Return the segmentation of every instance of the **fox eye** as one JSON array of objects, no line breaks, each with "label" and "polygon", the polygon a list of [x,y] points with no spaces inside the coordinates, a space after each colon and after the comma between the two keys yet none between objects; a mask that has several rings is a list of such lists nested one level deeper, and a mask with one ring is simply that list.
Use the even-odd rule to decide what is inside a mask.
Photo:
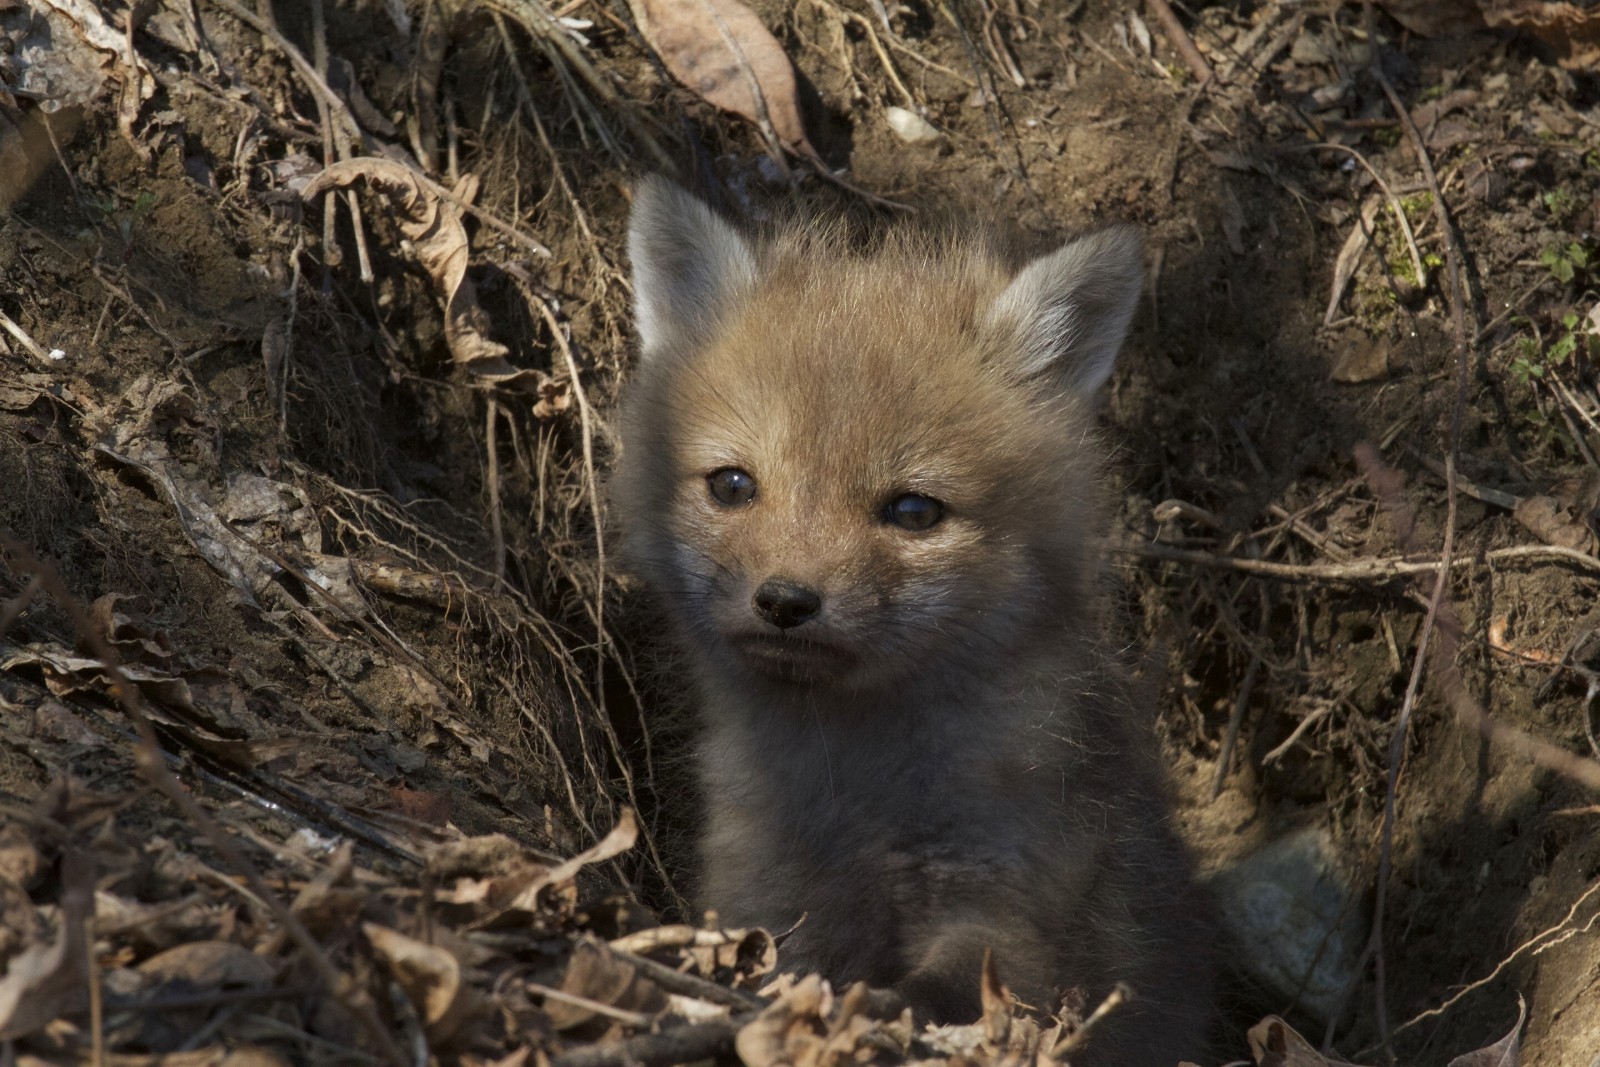
[{"label": "fox eye", "polygon": [[884,511],[884,518],[888,523],[910,531],[925,531],[937,524],[943,517],[943,505],[933,498],[919,494],[910,493],[897,496],[887,504]]},{"label": "fox eye", "polygon": [[756,481],[749,473],[737,468],[724,468],[714,472],[707,477],[707,481],[710,494],[717,503],[725,507],[734,507],[748,504],[756,495]]}]

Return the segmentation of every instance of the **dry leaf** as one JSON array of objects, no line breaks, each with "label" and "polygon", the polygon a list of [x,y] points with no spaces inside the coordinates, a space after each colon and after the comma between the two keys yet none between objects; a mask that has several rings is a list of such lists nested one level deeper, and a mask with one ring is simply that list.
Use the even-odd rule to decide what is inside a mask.
[{"label": "dry leaf", "polygon": [[632,809],[622,808],[616,826],[595,846],[553,867],[534,873],[519,887],[508,908],[532,911],[538,910],[540,893],[549,888],[570,888],[572,881],[583,867],[611,859],[633,847],[637,839],[637,822]]},{"label": "dry leaf", "polygon": [[635,967],[610,952],[599,942],[587,937],[575,944],[559,990],[575,999],[565,1000],[548,997],[543,1008],[557,1030],[568,1030],[606,1015],[596,1008],[586,1006],[582,1001],[642,1014],[654,1014],[666,1009],[667,998],[659,987],[641,975]]},{"label": "dry leaf", "polygon": [[[81,39],[101,55],[100,70],[103,75],[109,69],[120,85],[117,109],[119,129],[130,145],[143,157],[150,158],[149,150],[139,142],[133,131],[141,107],[153,97],[156,86],[154,75],[143,58],[128,46],[130,37],[123,26],[116,26],[106,20],[104,5],[88,0],[43,0],[45,5],[71,21]],[[132,6],[123,9],[123,19],[135,18]]]},{"label": "dry leaf", "polygon": [[[90,606],[89,617],[96,631],[117,653],[123,662],[138,662],[156,666],[168,666],[174,655],[172,643],[166,632],[151,625],[145,617],[151,609],[148,601],[141,597],[111,593],[100,597]],[[80,642],[80,651],[88,651]]]},{"label": "dry leaf", "polygon": [[813,160],[819,156],[807,137],[799,107],[798,82],[787,54],[757,16],[737,0],[629,0],[641,31],[673,76],[707,102],[770,131],[784,148]]},{"label": "dry leaf", "polygon": [[1600,67],[1600,10],[1591,6],[1545,0],[1478,0],[1485,21],[1492,27],[1522,29],[1538,38],[1553,50],[1560,65],[1567,70],[1593,72]]},{"label": "dry leaf", "polygon": [[1594,551],[1595,537],[1581,520],[1573,518],[1561,501],[1552,496],[1530,496],[1519,501],[1513,511],[1514,519],[1545,543],[1586,553]]},{"label": "dry leaf", "polygon": [[[433,281],[445,307],[445,336],[454,363],[498,381],[515,379],[524,375],[507,364],[508,349],[488,338],[489,318],[477,302],[475,286],[468,274],[470,246],[462,220],[462,208],[425,187],[417,174],[401,162],[377,157],[359,157],[332,164],[304,187],[301,196],[310,202],[332,187],[347,187],[363,180],[387,195],[398,213],[395,220]],[[454,200],[470,204],[476,194],[476,179],[468,176],[453,191]]]},{"label": "dry leaf", "polygon": [[1475,30],[1484,26],[1480,0],[1381,0],[1379,6],[1406,29],[1423,37],[1430,37]]},{"label": "dry leaf", "polygon": [[454,954],[439,946],[427,944],[375,923],[365,923],[362,928],[367,938],[424,1022],[431,1040],[441,1042],[458,1032],[463,1022],[477,1014],[480,1002],[472,987],[463,984],[461,963]]},{"label": "dry leaf", "polygon": [[83,1000],[88,980],[84,972],[88,961],[87,925],[93,916],[94,870],[91,861],[75,850],[68,850],[62,856],[61,877],[63,886],[53,942],[29,945],[10,957],[0,981],[0,1042],[32,1034]]},{"label": "dry leaf", "polygon": [[1332,1060],[1321,1055],[1315,1047],[1278,1016],[1268,1016],[1251,1029],[1247,1035],[1252,1055],[1258,1067],[1352,1067],[1342,1061]]},{"label": "dry leaf", "polygon": [[1490,1046],[1466,1053],[1451,1060],[1446,1067],[1518,1067],[1520,1055],[1520,1036],[1526,1017],[1526,1004],[1519,994],[1519,1017],[1511,1031],[1499,1041]]},{"label": "dry leaf", "polygon": [[988,1041],[996,1045],[1003,1045],[1009,1036],[1012,1017],[1010,993],[1001,982],[991,949],[985,948],[980,985],[980,994],[982,1009],[981,1021]]}]

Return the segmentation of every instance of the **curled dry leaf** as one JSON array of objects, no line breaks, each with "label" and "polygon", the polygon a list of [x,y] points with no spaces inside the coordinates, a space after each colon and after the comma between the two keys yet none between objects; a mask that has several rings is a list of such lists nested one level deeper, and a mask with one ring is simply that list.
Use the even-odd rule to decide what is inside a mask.
[{"label": "curled dry leaf", "polygon": [[1518,1067],[1520,1056],[1520,1037],[1526,1018],[1526,1002],[1518,995],[1519,1016],[1511,1031],[1493,1045],[1458,1056],[1449,1061],[1448,1067]]},{"label": "curled dry leaf", "polygon": [[575,877],[584,867],[608,860],[630,849],[637,839],[637,822],[632,810],[624,808],[614,829],[593,847],[565,861],[530,851],[500,835],[491,835],[447,844],[430,851],[427,860],[430,876],[438,882],[451,882],[450,888],[440,890],[435,897],[442,903],[469,908],[481,908],[504,912],[540,912],[557,903],[562,911],[569,910],[576,902]]},{"label": "curled dry leaf", "polygon": [[154,626],[148,619],[150,605],[144,598],[117,593],[110,593],[100,597],[89,608],[90,621],[103,639],[108,642],[124,662],[138,662],[156,666],[169,666],[174,654],[172,643],[166,632]]},{"label": "curled dry leaf", "polygon": [[533,874],[518,889],[508,907],[521,910],[534,911],[538,909],[540,893],[551,888],[570,893],[574,892],[573,879],[585,867],[611,859],[632,848],[637,839],[638,829],[636,817],[630,808],[622,808],[616,826],[596,845],[555,866]]},{"label": "curled dry leaf", "polygon": [[771,132],[784,148],[811,159],[819,156],[807,137],[800,110],[797,78],[786,52],[757,16],[738,0],[629,0],[640,30],[675,78],[707,102]]},{"label": "curled dry leaf", "polygon": [[773,972],[777,964],[778,952],[772,936],[762,929],[727,932],[729,936],[720,944],[699,944],[689,947],[686,952],[700,974],[714,980],[725,980],[730,974],[735,988],[755,988],[762,979]]},{"label": "curled dry leaf", "polygon": [[835,997],[826,981],[815,973],[788,986],[775,1001],[739,1030],[735,1043],[737,1053],[746,1067],[825,1067],[870,1061],[888,1044],[904,1051],[910,1041],[909,1012],[899,1022],[881,1023],[870,1010],[874,997],[864,983],[857,983],[841,997]]},{"label": "curled dry leaf", "polygon": [[1552,49],[1560,65],[1567,70],[1593,72],[1600,67],[1600,10],[1591,5],[1547,0],[1479,0],[1484,20],[1490,27],[1522,29],[1535,36]]},{"label": "curled dry leaf", "polygon": [[606,949],[602,943],[586,937],[574,945],[560,989],[566,998],[547,997],[544,1008],[556,1030],[569,1030],[598,1018],[609,1018],[602,1008],[608,1007],[631,1013],[653,1015],[665,1009],[668,1002],[664,993],[655,983],[642,976],[634,966]]},{"label": "curled dry leaf", "polygon": [[1524,498],[1516,504],[1513,514],[1517,522],[1547,544],[1592,554],[1595,548],[1595,537],[1581,519],[1573,517],[1564,503],[1554,497],[1541,495]]},{"label": "curled dry leaf", "polygon": [[1247,1035],[1252,1055],[1258,1067],[1352,1067],[1344,1062],[1326,1058],[1308,1041],[1278,1016],[1268,1016],[1251,1029]]},{"label": "curled dry leaf", "polygon": [[367,938],[423,1021],[431,1040],[442,1043],[461,1030],[462,1023],[480,1014],[481,1002],[471,986],[463,983],[461,963],[454,954],[442,947],[420,941],[375,923],[365,923],[362,928]]},{"label": "curled dry leaf", "polygon": [[[143,58],[129,46],[131,34],[107,20],[104,5],[88,0],[43,0],[45,6],[69,20],[81,39],[100,54],[102,71],[109,66],[120,87],[117,109],[119,128],[127,141],[146,159],[151,153],[135,138],[134,127],[140,108],[154,96],[156,81],[153,73]],[[124,10],[124,18],[133,20],[136,16],[132,5]]]},{"label": "curled dry leaf", "polygon": [[454,362],[477,375],[501,381],[519,378],[524,374],[508,366],[506,347],[488,338],[489,318],[477,301],[475,286],[468,274],[470,249],[459,203],[470,203],[476,194],[476,178],[464,178],[453,192],[454,201],[445,199],[426,187],[415,172],[398,161],[375,157],[360,157],[331,164],[303,188],[302,198],[310,202],[332,187],[347,187],[363,181],[389,196],[398,213],[395,220],[433,281],[445,307],[445,337]]},{"label": "curled dry leaf", "polygon": [[1483,26],[1482,0],[1381,0],[1379,6],[1409,31],[1425,37],[1472,31]]},{"label": "curled dry leaf", "polygon": [[87,926],[93,915],[94,871],[92,863],[78,851],[70,849],[62,855],[60,907],[52,941],[32,944],[11,956],[0,979],[0,1041],[9,1041],[35,1032],[84,999],[87,980],[85,972],[88,956]]}]

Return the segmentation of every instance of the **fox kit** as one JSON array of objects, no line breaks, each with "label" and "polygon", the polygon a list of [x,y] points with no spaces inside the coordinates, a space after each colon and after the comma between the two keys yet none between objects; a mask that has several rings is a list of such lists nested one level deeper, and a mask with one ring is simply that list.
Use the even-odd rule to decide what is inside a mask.
[{"label": "fox kit", "polygon": [[1049,1009],[1075,987],[1094,1004],[1120,981],[1134,989],[1132,1002],[1104,1021],[1082,1063],[1170,1065],[1196,1055],[1209,1005],[1205,939],[1182,851],[1169,831],[1152,741],[1096,651],[1096,528],[1102,472],[1092,410],[1136,307],[1142,274],[1141,242],[1130,228],[1103,229],[1020,267],[980,241],[895,235],[866,252],[804,228],[765,241],[749,238],[675,184],[652,177],[637,188],[629,243],[643,356],[623,416],[623,451],[612,492],[629,564],[661,601],[694,676],[703,732],[695,752],[707,808],[700,896],[727,924],[796,929],[780,950],[784,966],[899,989],[926,1020],[966,1023],[978,1018],[981,960],[992,949],[1000,977],[1026,1003]]}]

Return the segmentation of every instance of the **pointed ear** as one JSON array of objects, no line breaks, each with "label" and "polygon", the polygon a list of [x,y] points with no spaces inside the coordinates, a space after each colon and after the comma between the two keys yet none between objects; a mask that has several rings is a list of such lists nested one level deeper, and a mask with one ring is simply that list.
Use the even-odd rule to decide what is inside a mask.
[{"label": "pointed ear", "polygon": [[629,246],[636,307],[636,324],[645,357],[672,338],[693,338],[705,330],[730,298],[755,281],[756,260],[751,248],[735,228],[697,198],[666,178],[651,175],[637,185],[630,219]]},{"label": "pointed ear", "polygon": [[1018,374],[1026,378],[1051,373],[1067,389],[1083,395],[1093,394],[1108,378],[1137,306],[1143,275],[1142,242],[1135,228],[1119,225],[1084,236],[1028,264],[990,306],[984,324],[1004,337]]}]

